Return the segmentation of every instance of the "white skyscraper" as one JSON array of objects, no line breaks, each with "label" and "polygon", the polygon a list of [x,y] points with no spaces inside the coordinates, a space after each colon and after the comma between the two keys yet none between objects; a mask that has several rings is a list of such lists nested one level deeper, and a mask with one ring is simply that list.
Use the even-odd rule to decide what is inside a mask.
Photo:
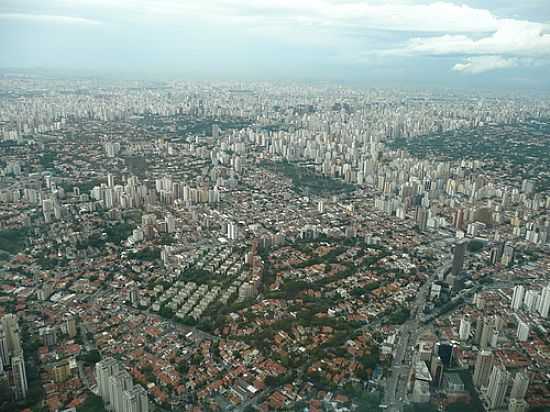
[{"label": "white skyscraper", "polygon": [[519,321],[517,330],[517,334],[518,340],[522,342],[527,341],[529,333],[529,325],[523,321]]},{"label": "white skyscraper", "polygon": [[471,321],[469,315],[464,315],[466,316],[463,316],[460,323],[459,336],[461,341],[466,341],[469,339],[471,332]]},{"label": "white skyscraper", "polygon": [[529,377],[525,371],[517,372],[514,378],[512,388],[510,394],[510,398],[519,399],[524,399],[527,393],[528,388],[529,384]]},{"label": "white skyscraper", "polygon": [[515,310],[518,310],[521,306],[522,305],[525,291],[524,287],[520,285],[516,286],[515,286],[513,290],[513,294],[511,304],[511,308]]},{"label": "white skyscraper", "polygon": [[544,318],[547,318],[549,314],[550,310],[550,284],[543,288],[543,289],[541,293],[538,310],[539,314]]},{"label": "white skyscraper", "polygon": [[110,397],[112,409],[116,412],[124,412],[124,392],[132,389],[133,385],[132,378],[126,370],[122,370],[117,373],[109,377],[109,387]]},{"label": "white skyscraper", "polygon": [[125,391],[123,394],[123,412],[148,412],[149,408],[147,394],[146,390],[140,385],[136,385],[130,390]]},{"label": "white skyscraper", "polygon": [[494,363],[494,357],[491,351],[484,350],[478,353],[476,360],[474,371],[473,380],[474,385],[478,387],[482,387],[486,386]]},{"label": "white skyscraper", "polygon": [[102,360],[96,364],[96,379],[98,388],[98,392],[99,396],[103,399],[106,404],[110,404],[111,400],[109,386],[109,378],[115,374],[120,370],[118,362],[113,358],[109,357]]},{"label": "white skyscraper", "polygon": [[497,365],[493,367],[491,375],[489,379],[489,384],[487,390],[487,396],[489,403],[489,409],[496,409],[500,408],[504,406],[504,401],[506,393],[508,386],[509,374],[504,367],[500,365]]},{"label": "white skyscraper", "polygon": [[524,301],[523,303],[527,311],[532,312],[537,310],[539,304],[540,296],[538,292],[533,290],[528,290],[525,294]]},{"label": "white skyscraper", "polygon": [[167,232],[170,233],[174,233],[176,230],[176,221],[174,216],[170,213],[166,215]]}]

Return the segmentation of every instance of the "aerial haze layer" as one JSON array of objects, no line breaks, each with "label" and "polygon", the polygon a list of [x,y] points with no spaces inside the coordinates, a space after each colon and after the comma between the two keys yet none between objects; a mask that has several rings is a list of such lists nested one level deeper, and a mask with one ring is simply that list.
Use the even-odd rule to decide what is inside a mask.
[{"label": "aerial haze layer", "polygon": [[367,1],[315,0],[292,1],[288,0],[206,0],[121,0],[117,1],[95,0],[3,0],[0,5],[0,67],[53,69],[78,74],[100,73],[109,76],[142,78],[146,77],[181,78],[207,80],[327,80],[387,86],[417,86],[507,88],[511,87],[535,89],[548,88],[547,73],[550,55],[550,3],[543,0],[480,0],[450,1],[374,0]]}]

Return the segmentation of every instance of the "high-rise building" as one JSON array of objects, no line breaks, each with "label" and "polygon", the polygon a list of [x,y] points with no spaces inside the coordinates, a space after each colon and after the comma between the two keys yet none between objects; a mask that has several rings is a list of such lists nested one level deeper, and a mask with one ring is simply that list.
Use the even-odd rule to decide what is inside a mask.
[{"label": "high-rise building", "polygon": [[168,213],[165,219],[167,226],[167,232],[170,233],[174,233],[176,230],[176,220],[174,216],[170,213]]},{"label": "high-rise building", "polygon": [[487,385],[491,371],[493,367],[494,362],[494,358],[492,352],[488,350],[485,350],[478,353],[476,360],[474,369],[473,382],[477,387],[483,387]]},{"label": "high-rise building", "polygon": [[529,333],[529,325],[526,323],[520,320],[518,324],[517,331],[517,336],[518,340],[522,342],[527,341]]},{"label": "high-rise building", "polygon": [[544,318],[547,318],[549,314],[550,310],[550,284],[545,287],[542,290],[540,297],[538,311],[540,315]]},{"label": "high-rise building", "polygon": [[0,358],[3,364],[4,365],[8,365],[10,360],[8,346],[7,336],[4,329],[3,325],[0,323]]},{"label": "high-rise building", "polygon": [[107,409],[116,412],[148,412],[149,408],[147,393],[145,389],[139,385],[134,386],[131,375],[125,370],[121,366],[117,361],[112,358],[106,358],[96,364],[96,375],[99,394],[105,403]]},{"label": "high-rise building", "polygon": [[459,336],[461,341],[466,341],[469,339],[471,332],[471,321],[469,315],[464,315],[466,316],[463,316],[460,323]]},{"label": "high-rise building", "polygon": [[533,290],[528,290],[525,294],[524,300],[523,304],[528,312],[531,312],[538,311],[538,309],[540,301],[540,295],[537,291]]},{"label": "high-rise building", "polygon": [[116,412],[124,412],[123,406],[124,398],[124,391],[132,390],[133,384],[132,378],[126,370],[122,370],[113,375],[109,377],[109,388],[111,405],[112,409]]},{"label": "high-rise building", "polygon": [[11,357],[11,369],[14,387],[15,399],[20,400],[27,398],[28,388],[28,384],[24,359],[22,352],[19,354]]},{"label": "high-rise building", "polygon": [[7,349],[8,357],[10,356],[19,355],[22,351],[21,343],[20,338],[20,332],[18,323],[16,315],[12,314],[7,314],[3,316],[1,321],[5,337],[5,342]]},{"label": "high-rise building", "polygon": [[510,398],[519,399],[524,399],[527,393],[528,388],[529,384],[529,377],[526,371],[517,372],[514,378],[510,394]]},{"label": "high-rise building", "polygon": [[514,287],[513,292],[511,304],[511,308],[515,310],[519,309],[523,303],[523,301],[525,289],[523,286],[519,285]]},{"label": "high-rise building", "polygon": [[125,391],[123,395],[123,412],[148,412],[149,408],[147,394],[146,390],[140,385],[136,385],[130,390]]},{"label": "high-rise building", "polygon": [[76,336],[77,334],[77,322],[75,316],[71,316],[66,318],[65,322],[65,326],[67,333],[68,336],[72,338]]},{"label": "high-rise building", "polygon": [[109,357],[102,360],[96,364],[96,378],[99,396],[103,399],[106,404],[110,404],[111,400],[109,388],[109,378],[115,374],[120,370],[119,363],[113,358]]},{"label": "high-rise building", "polygon": [[482,324],[481,335],[479,345],[482,350],[487,348],[491,340],[491,337],[493,329],[493,323],[491,317],[487,316],[485,316],[484,315]]},{"label": "high-rise building", "polygon": [[487,390],[487,397],[490,410],[491,409],[497,409],[503,407],[506,393],[508,386],[509,374],[503,366],[499,365],[495,365],[491,373],[489,380],[489,384]]},{"label": "high-rise building", "polygon": [[468,241],[462,240],[455,244],[454,248],[452,266],[451,270],[451,274],[455,276],[461,272],[463,268],[467,242]]}]

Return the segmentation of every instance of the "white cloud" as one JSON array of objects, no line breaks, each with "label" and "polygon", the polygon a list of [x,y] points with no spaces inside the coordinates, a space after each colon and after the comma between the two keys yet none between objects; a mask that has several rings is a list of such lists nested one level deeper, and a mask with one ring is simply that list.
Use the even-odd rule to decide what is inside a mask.
[{"label": "white cloud", "polygon": [[504,69],[516,67],[518,66],[520,61],[515,58],[505,58],[498,56],[478,56],[467,58],[465,63],[457,63],[451,70],[471,74],[477,74],[500,69]]},{"label": "white cloud", "polygon": [[[228,30],[247,33],[255,38],[283,40],[307,47],[314,45],[335,51],[344,50],[346,55],[407,56],[456,56],[464,61],[457,64],[452,70],[474,73],[486,71],[485,67],[503,68],[515,61],[536,63],[550,58],[550,25],[523,20],[499,17],[486,8],[478,8],[450,1],[412,0],[59,0],[48,2],[41,0],[2,0],[0,19],[13,19],[59,23],[98,24],[98,20],[124,26],[128,21],[147,24],[160,22],[167,27],[176,27],[194,24],[207,30]],[[384,42],[369,41],[369,34],[383,32]],[[20,13],[26,10],[33,11],[38,14]],[[67,17],[76,14],[83,17]]]},{"label": "white cloud", "polygon": [[263,21],[275,21],[282,25],[291,25],[297,21],[308,21],[316,24],[333,27],[350,27],[394,31],[451,32],[485,32],[495,30],[499,21],[489,10],[475,8],[462,4],[456,4],[451,2],[437,1],[426,4],[416,4],[410,1],[398,0],[373,1],[341,0],[184,0],[60,0],[67,7],[75,7],[95,8],[99,10],[124,11],[130,14],[150,18],[158,17],[177,19],[200,16],[201,18],[217,20],[224,19],[228,22],[235,21],[240,22],[243,17],[255,17]]},{"label": "white cloud", "polygon": [[0,20],[13,20],[22,21],[37,22],[60,23],[76,24],[95,25],[101,24],[99,21],[82,17],[78,17],[59,15],[30,14],[23,13],[0,13]]},{"label": "white cloud", "polygon": [[491,34],[478,39],[465,35],[448,35],[433,37],[414,38],[409,40],[405,46],[392,51],[396,54],[417,55],[447,55],[454,54],[477,55],[497,54],[509,56],[528,57],[539,57],[550,56],[550,35],[544,31],[548,28],[544,24],[508,19],[499,20],[498,28]]}]

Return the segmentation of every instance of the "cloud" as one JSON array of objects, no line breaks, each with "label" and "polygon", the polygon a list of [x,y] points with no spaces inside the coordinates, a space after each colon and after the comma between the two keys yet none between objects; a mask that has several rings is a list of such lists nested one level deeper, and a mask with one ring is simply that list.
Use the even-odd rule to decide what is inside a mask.
[{"label": "cloud", "polygon": [[24,21],[40,23],[41,22],[66,24],[95,25],[101,24],[99,21],[92,19],[80,17],[57,15],[31,14],[21,13],[0,13],[0,20],[7,20]]},{"label": "cloud", "polygon": [[524,66],[529,66],[544,62],[550,57],[550,39],[549,26],[545,24],[521,20],[507,19],[498,19],[496,29],[492,32],[479,35],[473,33],[463,34],[447,34],[439,36],[414,37],[405,42],[403,46],[393,49],[381,51],[381,54],[403,56],[459,56],[467,59],[463,62],[456,64],[451,70],[475,74],[493,70],[515,67],[520,63]]},{"label": "cloud", "polygon": [[467,58],[465,63],[458,63],[451,69],[454,71],[470,74],[477,74],[500,69],[504,69],[516,67],[518,66],[520,61],[514,58],[505,58],[498,56],[479,56]]},{"label": "cloud", "polygon": [[[298,22],[319,26],[331,27],[336,29],[350,27],[391,31],[412,31],[458,33],[486,32],[495,30],[499,19],[488,10],[451,2],[439,1],[423,4],[408,0],[273,0],[137,0],[58,0],[56,10],[65,9],[76,9],[115,14],[137,18],[178,20],[196,17],[229,23],[233,22],[240,24],[244,19],[250,22],[254,19],[262,23],[271,22],[288,27]],[[26,3],[33,4],[33,0],[17,0]]]},{"label": "cloud", "polygon": [[415,55],[450,55],[454,54],[477,55],[499,54],[508,56],[527,57],[541,57],[550,56],[550,35],[545,32],[547,26],[537,23],[507,19],[499,20],[498,28],[489,35],[476,39],[472,36],[462,35],[446,35],[434,37],[418,37],[410,39],[404,47],[393,51],[394,54]]},{"label": "cloud", "polygon": [[1,0],[0,18],[33,22],[68,23],[84,25],[103,23],[127,30],[129,23],[137,27],[156,25],[166,29],[173,28],[174,33],[183,28],[194,31],[198,38],[209,37],[212,32],[238,34],[243,38],[273,44],[299,45],[306,53],[314,47],[326,50],[326,56],[340,53],[354,63],[391,56],[401,58],[431,56],[457,57],[456,64],[451,70],[480,74],[487,66],[502,69],[510,67],[511,62],[547,62],[550,58],[550,25],[517,18],[504,18],[495,14],[496,0],[468,0],[469,5],[447,0],[198,0]]}]

